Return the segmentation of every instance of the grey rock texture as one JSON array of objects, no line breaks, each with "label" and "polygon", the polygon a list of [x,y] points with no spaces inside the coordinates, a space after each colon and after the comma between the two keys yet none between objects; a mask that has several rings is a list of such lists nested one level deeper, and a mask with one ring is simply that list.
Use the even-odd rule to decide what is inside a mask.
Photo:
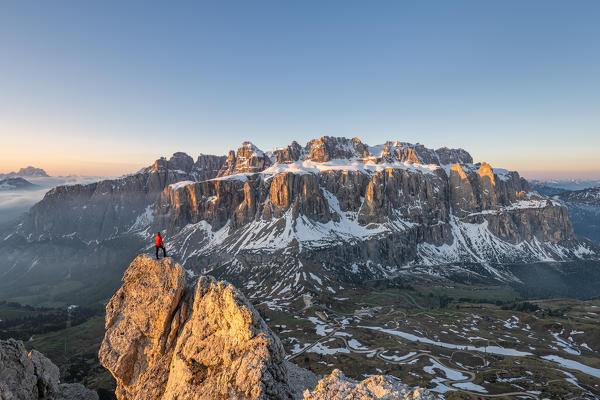
[{"label": "grey rock texture", "polygon": [[56,400],[98,400],[98,394],[95,392],[87,389],[82,385],[78,383],[72,384],[60,384],[60,390],[56,397]]},{"label": "grey rock texture", "polygon": [[79,384],[60,384],[59,379],[59,369],[47,358],[34,349],[28,354],[22,342],[11,339],[4,341],[0,341],[0,400],[31,400],[35,399],[78,400],[99,400],[96,392],[87,389]]}]

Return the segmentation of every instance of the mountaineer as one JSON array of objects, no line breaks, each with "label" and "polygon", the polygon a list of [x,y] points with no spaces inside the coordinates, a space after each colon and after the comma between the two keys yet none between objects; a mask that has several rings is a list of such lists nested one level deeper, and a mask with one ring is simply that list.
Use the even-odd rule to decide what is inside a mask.
[{"label": "mountaineer", "polygon": [[156,255],[156,259],[159,259],[159,248],[161,248],[163,252],[163,257],[167,257],[166,252],[162,238],[160,232],[157,232],[157,234],[155,238],[155,245]]}]

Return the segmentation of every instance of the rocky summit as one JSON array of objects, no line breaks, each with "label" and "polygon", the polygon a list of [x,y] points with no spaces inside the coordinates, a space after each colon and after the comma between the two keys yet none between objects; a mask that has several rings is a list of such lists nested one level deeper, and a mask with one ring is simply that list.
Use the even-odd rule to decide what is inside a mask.
[{"label": "rocky summit", "polygon": [[317,378],[311,373],[287,361],[282,344],[244,295],[231,285],[208,276],[196,276],[168,258],[158,261],[143,255],[135,259],[124,274],[122,286],[106,306],[106,333],[99,352],[99,360],[115,377],[117,384],[116,395],[119,400],[128,399],[268,399],[279,400],[304,398],[309,399],[428,399],[435,398],[426,390],[408,388],[386,377],[372,377],[360,383],[347,379],[338,370],[317,384]]}]

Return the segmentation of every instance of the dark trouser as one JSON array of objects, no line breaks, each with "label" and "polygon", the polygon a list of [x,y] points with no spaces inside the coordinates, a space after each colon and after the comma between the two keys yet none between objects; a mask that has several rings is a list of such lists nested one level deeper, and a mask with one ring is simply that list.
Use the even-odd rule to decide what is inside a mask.
[{"label": "dark trouser", "polygon": [[155,246],[156,252],[156,258],[159,259],[159,248],[162,249],[163,253],[163,257],[167,257],[166,255],[166,251],[164,246]]}]

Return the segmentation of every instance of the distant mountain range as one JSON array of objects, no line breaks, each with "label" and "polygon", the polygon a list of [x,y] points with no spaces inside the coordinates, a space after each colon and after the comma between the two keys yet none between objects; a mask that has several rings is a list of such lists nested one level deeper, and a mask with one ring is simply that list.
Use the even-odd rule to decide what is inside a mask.
[{"label": "distant mountain range", "polygon": [[585,189],[600,186],[600,179],[594,180],[570,179],[560,179],[540,180],[534,179],[529,181],[530,186],[535,190],[544,195],[553,196],[564,192]]},{"label": "distant mountain range", "polygon": [[0,179],[0,190],[31,190],[40,188],[39,186],[32,183],[20,177],[10,178]]},{"label": "distant mountain range", "polygon": [[[516,279],[501,265],[556,260],[574,260],[598,256],[597,248],[576,236],[564,203],[535,192],[517,172],[494,168],[486,163],[474,163],[470,154],[462,149],[428,149],[422,145],[394,141],[371,147],[357,139],[321,137],[302,146],[295,142],[286,147],[263,152],[248,141],[227,156],[201,155],[195,161],[185,153],[176,153],[169,160],[162,158],[134,175],[82,185],[59,186],[49,191],[5,237],[0,244],[4,257],[0,272],[6,285],[26,277],[31,284],[67,278],[95,282],[95,289],[102,290],[98,279],[113,286],[123,270],[112,272],[108,269],[123,268],[133,255],[150,248],[154,232],[162,230],[169,253],[189,269],[226,279],[240,286],[251,297],[283,301],[305,291],[335,294],[341,287],[394,276],[416,274],[451,277],[465,275],[504,280]],[[81,288],[81,296],[90,297],[90,291]]]},{"label": "distant mountain range", "polygon": [[30,166],[27,167],[22,168],[17,172],[12,172],[5,174],[0,174],[0,179],[6,178],[21,177],[25,178],[44,177],[50,177],[43,169]]},{"label": "distant mountain range", "polygon": [[554,199],[559,200],[568,208],[571,219],[575,228],[579,235],[597,243],[600,244],[600,185],[596,187],[573,191],[566,191],[555,196]]}]

